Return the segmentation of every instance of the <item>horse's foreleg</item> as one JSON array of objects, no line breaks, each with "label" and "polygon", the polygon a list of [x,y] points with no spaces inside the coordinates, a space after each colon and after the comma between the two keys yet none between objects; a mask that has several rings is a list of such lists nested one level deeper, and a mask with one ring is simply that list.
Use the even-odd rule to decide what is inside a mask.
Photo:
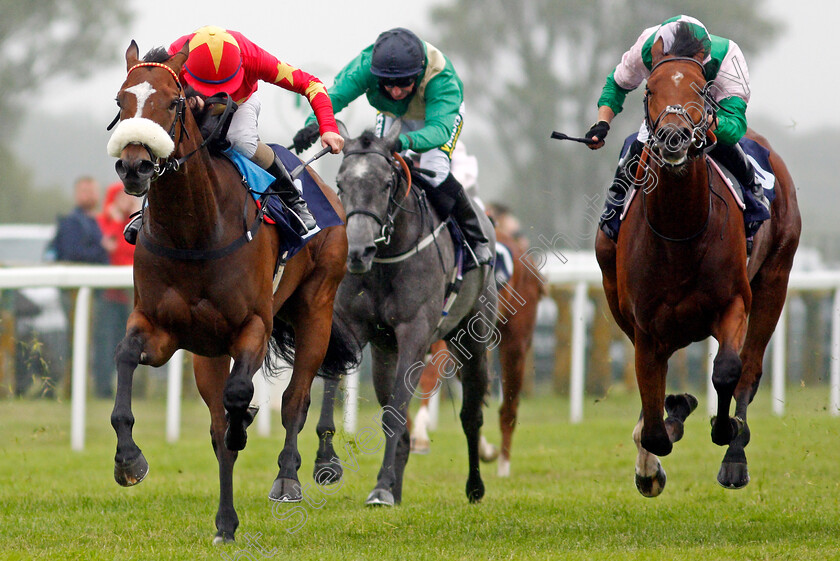
[{"label": "horse's foreleg", "polygon": [[196,383],[199,393],[210,411],[211,421],[210,429],[212,446],[218,462],[220,487],[219,504],[215,521],[217,532],[213,543],[232,542],[239,522],[233,503],[233,490],[232,473],[239,452],[231,450],[223,443],[228,424],[222,399],[225,382],[230,372],[230,357],[209,358],[195,355],[193,360]]},{"label": "horse's foreleg", "polygon": [[139,363],[159,365],[167,361],[175,349],[174,343],[168,335],[153,329],[149,323],[134,313],[131,317],[125,338],[118,344],[115,354],[115,360],[117,368],[117,384],[115,402],[111,417],[111,423],[116,433],[117,439],[114,474],[115,479],[121,486],[133,486],[143,480],[148,472],[148,464],[140,449],[133,440],[132,430],[135,421],[131,406],[133,374]]},{"label": "horse's foreleg", "polygon": [[[429,404],[432,396],[441,389],[440,377],[437,367],[433,364],[427,364],[420,377],[419,386],[420,401],[421,405],[411,425],[410,446],[411,453],[420,454],[428,454],[430,450],[430,439],[428,433],[430,421]],[[437,341],[430,346],[429,355],[433,356],[442,351],[446,352],[446,345],[444,341]]]},{"label": "horse's foreleg", "polygon": [[713,364],[712,381],[718,396],[718,409],[717,414],[712,420],[711,438],[713,442],[719,445],[729,445],[732,440],[738,436],[744,425],[743,420],[737,416],[731,418],[729,414],[730,402],[741,377],[742,365],[738,352],[743,343],[747,325],[747,319],[743,300],[738,296],[724,313],[714,334],[719,343],[719,349]]},{"label": "horse's foreleg", "polygon": [[313,477],[318,484],[325,485],[337,482],[342,478],[343,470],[333,446],[333,438],[336,431],[334,419],[334,412],[335,398],[338,391],[339,381],[335,379],[324,379],[324,391],[320,417],[316,428],[319,444],[313,471]]},{"label": "horse's foreleg", "polygon": [[385,436],[385,448],[382,462],[375,487],[366,500],[366,504],[372,506],[390,506],[401,503],[402,479],[409,452],[410,442],[407,426],[408,406],[414,389],[418,387],[420,377],[423,369],[418,367],[421,363],[429,343],[424,339],[428,330],[415,322],[409,324],[401,324],[395,328],[398,352],[396,363],[395,378],[390,380],[384,377],[392,372],[390,367],[380,366],[374,380],[378,398],[383,406],[381,410],[381,423]]},{"label": "horse's foreleg", "polygon": [[487,341],[482,342],[472,337],[467,341],[462,341],[466,350],[473,356],[469,359],[462,356],[463,366],[461,370],[461,379],[463,390],[463,399],[460,415],[462,427],[467,441],[468,453],[468,477],[466,487],[466,493],[468,500],[472,503],[477,503],[484,497],[485,489],[480,472],[480,452],[479,448],[480,432],[483,422],[483,402],[488,390],[488,372]]},{"label": "horse's foreleg", "polygon": [[235,361],[225,384],[223,394],[223,404],[228,416],[228,427],[224,437],[224,444],[229,450],[238,451],[245,448],[247,441],[247,428],[253,420],[253,411],[249,410],[254,392],[253,377],[264,359],[267,346],[268,330],[265,322],[260,316],[254,315],[244,326],[232,345],[231,355]]},{"label": "horse's foreleg", "polygon": [[671,452],[673,444],[664,422],[663,415],[665,403],[665,386],[667,370],[667,356],[660,353],[655,349],[655,344],[648,336],[635,335],[635,363],[637,380],[642,404],[642,425],[640,432],[639,444],[646,450],[658,456],[665,456]]},{"label": "horse's foreleg", "polygon": [[753,298],[745,342],[741,353],[742,367],[741,378],[734,392],[735,404],[735,415],[743,421],[743,429],[730,443],[722,462],[717,478],[719,484],[726,488],[737,489],[745,487],[750,480],[745,449],[750,440],[750,432],[747,419],[747,410],[757,391],[763,371],[763,361],[764,355],[783,308],[786,294],[790,261],[789,256],[773,255],[763,266],[752,282]]}]

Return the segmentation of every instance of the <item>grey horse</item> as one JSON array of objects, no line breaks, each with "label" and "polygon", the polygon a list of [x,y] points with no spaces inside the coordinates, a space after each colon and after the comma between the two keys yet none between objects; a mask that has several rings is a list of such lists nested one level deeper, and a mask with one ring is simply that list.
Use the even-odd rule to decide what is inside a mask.
[{"label": "grey horse", "polygon": [[[411,446],[406,425],[409,401],[416,394],[424,358],[432,342],[444,338],[453,357],[448,363],[441,356],[432,358],[445,378],[459,373],[463,386],[463,401],[460,416],[468,447],[469,465],[466,493],[470,502],[479,502],[485,493],[479,470],[479,435],[483,422],[482,407],[488,384],[487,348],[499,343],[500,336],[496,328],[497,295],[490,266],[473,268],[464,274],[457,297],[445,302],[448,285],[453,281],[455,270],[455,245],[444,224],[427,203],[425,192],[415,185],[410,188],[405,174],[387,149],[400,133],[399,121],[381,139],[369,132],[347,142],[337,178],[340,199],[347,213],[348,271],[336,294],[335,310],[357,337],[360,348],[371,343],[373,378],[385,440],[384,456],[375,487],[365,504],[390,506],[401,503],[403,475]],[[327,380],[321,417],[317,426],[319,446],[314,473],[317,482],[323,484],[338,480],[342,475],[341,464],[331,444],[334,432],[333,405],[337,382]],[[483,213],[478,213],[494,251],[495,241],[492,225]],[[342,136],[349,137],[344,128]]]}]

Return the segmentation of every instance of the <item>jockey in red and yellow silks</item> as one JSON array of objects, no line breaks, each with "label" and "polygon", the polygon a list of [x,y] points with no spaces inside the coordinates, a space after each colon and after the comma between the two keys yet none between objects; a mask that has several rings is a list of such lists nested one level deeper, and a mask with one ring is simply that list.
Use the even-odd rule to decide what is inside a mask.
[{"label": "jockey in red and yellow silks", "polygon": [[[296,186],[292,182],[283,166],[270,147],[260,141],[258,131],[258,118],[261,106],[256,94],[259,82],[264,81],[306,96],[317,118],[322,147],[330,147],[332,153],[340,153],[345,141],[339,134],[327,90],[318,78],[279,60],[238,32],[214,26],[205,26],[190,34],[182,36],[171,44],[168,50],[170,56],[180,51],[188,44],[189,53],[180,76],[181,81],[203,97],[223,93],[228,93],[238,106],[231,120],[227,135],[233,149],[242,154],[273,175],[276,179],[271,188],[278,193],[285,204],[291,211],[293,227],[303,236],[317,224]],[[141,216],[125,227],[124,236],[129,243],[134,243],[141,224]],[[196,97],[190,99],[191,106],[203,107],[203,100]]]}]

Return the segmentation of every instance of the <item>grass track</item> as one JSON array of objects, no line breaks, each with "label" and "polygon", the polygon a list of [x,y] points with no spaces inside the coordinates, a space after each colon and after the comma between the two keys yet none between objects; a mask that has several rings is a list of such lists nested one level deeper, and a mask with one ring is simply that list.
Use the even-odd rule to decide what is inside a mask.
[{"label": "grass track", "polygon": [[[328,559],[561,559],[600,560],[623,559],[735,560],[840,559],[840,419],[827,414],[828,389],[789,389],[786,417],[776,418],[770,412],[768,390],[762,389],[751,409],[752,442],[747,450],[752,481],[742,492],[721,489],[714,480],[724,451],[711,443],[704,399],[686,424],[686,436],[662,462],[669,476],[665,492],[657,499],[644,499],[633,487],[634,448],[630,435],[639,411],[637,394],[586,400],[584,423],[569,425],[567,400],[553,396],[524,400],[515,439],[512,478],[497,479],[494,464],[483,468],[487,494],[481,505],[469,505],[465,499],[466,461],[464,439],[451,402],[442,402],[441,426],[433,435],[432,454],[409,459],[403,505],[394,509],[366,509],[362,502],[374,484],[381,455],[357,452],[358,473],[345,472],[345,481],[328,496],[310,486],[305,523],[293,534],[287,532],[303,515],[280,520],[292,507],[273,508],[266,496],[275,475],[282,431],[277,413],[273,418],[273,437],[261,438],[252,431],[234,472],[235,502],[240,520],[236,546],[211,546],[218,495],[217,468],[208,439],[209,415],[201,402],[185,402],[181,441],[171,446],[164,441],[164,403],[144,400],[135,405],[135,437],[150,463],[150,474],[141,485],[124,490],[112,478],[115,437],[109,423],[111,402],[90,401],[86,451],[74,454],[69,448],[69,404],[40,401],[1,401],[0,415],[0,559]],[[311,482],[317,408],[303,432],[301,482]],[[487,410],[486,436],[498,443],[497,413]],[[369,404],[360,412],[360,428],[372,425],[376,408]],[[249,544],[245,534],[257,536],[266,553]],[[336,441],[343,446],[353,435],[338,434]]]}]

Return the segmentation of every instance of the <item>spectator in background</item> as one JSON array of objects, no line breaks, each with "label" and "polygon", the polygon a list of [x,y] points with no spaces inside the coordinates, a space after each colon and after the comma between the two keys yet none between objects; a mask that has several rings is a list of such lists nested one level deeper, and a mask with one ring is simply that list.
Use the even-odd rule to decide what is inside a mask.
[{"label": "spectator in background", "polygon": [[[124,336],[127,321],[132,306],[131,291],[127,289],[112,288],[104,291],[100,298],[94,332],[95,347],[94,362],[94,374],[103,378],[96,380],[95,390],[98,397],[112,397],[115,373],[114,356],[116,346]],[[106,189],[102,212],[97,219],[103,236],[103,244],[108,251],[110,264],[117,266],[133,265],[134,247],[123,238],[123,232],[133,213],[140,210],[142,200],[125,193],[121,182],[116,182]]]},{"label": "spectator in background", "polygon": [[109,264],[108,252],[103,242],[102,232],[97,221],[97,214],[99,207],[100,188],[96,180],[88,176],[83,176],[76,180],[74,187],[74,193],[75,207],[71,213],[59,220],[55,240],[56,260],[62,261],[103,264]]},{"label": "spectator in background", "polygon": [[[108,242],[104,238],[97,219],[100,201],[100,187],[97,181],[89,176],[82,176],[74,182],[74,195],[75,207],[71,213],[59,219],[54,242],[56,260],[60,262],[69,262],[107,265],[110,260],[106,246]],[[93,367],[95,390],[97,395],[110,395],[111,377],[112,368],[102,369],[101,360],[95,358],[101,351],[95,339],[90,349],[94,352]],[[62,290],[62,300],[71,326],[75,312],[76,290]],[[95,290],[93,294],[93,323],[96,328],[102,304],[102,290]]]}]

